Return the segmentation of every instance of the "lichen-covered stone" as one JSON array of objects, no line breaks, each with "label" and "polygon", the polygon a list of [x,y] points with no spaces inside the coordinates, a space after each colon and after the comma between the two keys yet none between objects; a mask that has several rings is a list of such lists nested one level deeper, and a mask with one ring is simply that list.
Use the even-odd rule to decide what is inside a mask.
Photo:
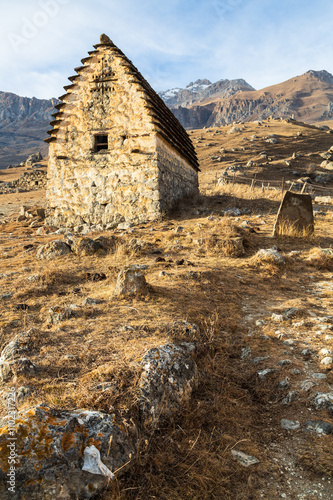
[{"label": "lichen-covered stone", "polygon": [[39,259],[45,259],[49,260],[58,257],[71,253],[71,247],[62,240],[54,240],[38,248],[36,256]]},{"label": "lichen-covered stone", "polygon": [[114,296],[124,297],[139,296],[144,296],[148,294],[149,290],[142,267],[143,266],[134,266],[136,265],[123,268],[118,275],[116,284],[114,292]]},{"label": "lichen-covered stone", "polygon": [[179,345],[169,344],[151,349],[144,355],[141,361],[141,365],[143,369],[139,383],[139,400],[142,420],[146,424],[158,422],[160,416],[169,416],[179,411],[182,405],[190,399],[192,391],[196,382],[197,369],[196,364],[192,356],[194,349],[194,345],[189,343],[183,343]]},{"label": "lichen-covered stone", "polygon": [[129,439],[119,428],[115,423],[114,416],[95,411],[79,410],[71,412],[67,411],[53,410],[44,404],[19,412],[15,424],[15,450],[17,462],[15,466],[15,493],[8,491],[9,456],[10,450],[7,445],[14,442],[9,440],[12,427],[3,419],[0,423],[0,498],[4,500],[56,500],[89,499],[94,497],[105,488],[108,482],[108,478],[102,475],[93,474],[82,470],[84,462],[84,449],[93,445],[99,450],[101,460],[109,470],[113,472],[128,462],[133,451],[132,444]]}]

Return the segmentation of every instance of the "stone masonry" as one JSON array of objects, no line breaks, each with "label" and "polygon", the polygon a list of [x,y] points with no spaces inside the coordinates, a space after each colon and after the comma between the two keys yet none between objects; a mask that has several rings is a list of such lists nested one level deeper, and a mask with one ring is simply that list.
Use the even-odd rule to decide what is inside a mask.
[{"label": "stone masonry", "polygon": [[173,207],[178,200],[198,195],[198,161],[189,136],[162,100],[123,53],[114,45],[106,35],[101,35],[101,43],[94,46],[95,50],[89,52],[89,56],[82,60],[83,66],[76,68],[77,75],[69,78],[72,84],[64,87],[67,93],[60,97],[61,103],[56,106],[58,111],[54,116],[53,129],[48,132],[50,136],[46,141],[50,143],[47,192],[48,206],[48,223],[70,227],[82,224],[99,224],[109,228],[123,222],[138,223],[155,219]]}]

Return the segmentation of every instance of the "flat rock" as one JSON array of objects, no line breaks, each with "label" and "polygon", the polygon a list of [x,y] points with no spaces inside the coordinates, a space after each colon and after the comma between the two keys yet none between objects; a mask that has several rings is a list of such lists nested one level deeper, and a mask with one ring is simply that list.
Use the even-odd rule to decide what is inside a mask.
[{"label": "flat rock", "polygon": [[255,464],[260,463],[260,460],[255,457],[248,455],[243,452],[236,450],[232,450],[231,453],[232,457],[242,465],[245,467],[248,467]]}]

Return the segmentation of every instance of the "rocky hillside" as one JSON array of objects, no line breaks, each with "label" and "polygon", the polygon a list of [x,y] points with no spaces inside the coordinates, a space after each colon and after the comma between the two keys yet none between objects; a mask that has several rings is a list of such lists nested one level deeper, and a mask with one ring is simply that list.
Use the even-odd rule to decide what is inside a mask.
[{"label": "rocky hillside", "polygon": [[251,90],[255,89],[243,79],[237,79],[233,80],[223,79],[213,83],[206,79],[199,80],[192,82],[184,89],[178,88],[170,89],[166,91],[159,92],[159,94],[169,107],[174,108],[181,107],[179,106],[185,107],[195,103],[200,102],[208,98],[220,99],[229,97],[239,92]]},{"label": "rocky hillside", "polygon": [[247,90],[227,96],[213,94],[201,101],[193,102],[189,105],[172,106],[166,101],[176,116],[186,128],[202,128],[206,126],[216,126],[228,124],[238,121],[245,121],[262,120],[270,116],[287,118],[293,115],[296,119],[308,122],[314,122],[331,119],[333,115],[333,76],[326,71],[314,71],[310,70],[304,74],[293,78],[282,83],[259,90]]},{"label": "rocky hillside", "polygon": [[5,168],[10,164],[17,164],[26,159],[29,154],[37,151],[41,151],[43,155],[47,155],[47,145],[42,141],[46,136],[46,131],[49,127],[49,123],[52,118],[51,116],[54,106],[58,101],[55,99],[43,100],[35,98],[30,98],[18,96],[12,93],[4,92],[0,92],[0,169]]}]

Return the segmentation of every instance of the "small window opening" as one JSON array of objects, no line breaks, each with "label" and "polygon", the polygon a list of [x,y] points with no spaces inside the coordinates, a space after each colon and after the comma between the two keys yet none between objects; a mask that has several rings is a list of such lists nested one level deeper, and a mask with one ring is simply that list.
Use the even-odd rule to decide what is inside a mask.
[{"label": "small window opening", "polygon": [[95,138],[95,143],[94,148],[95,152],[97,152],[103,150],[107,150],[108,148],[108,136],[106,135],[96,135]]}]

